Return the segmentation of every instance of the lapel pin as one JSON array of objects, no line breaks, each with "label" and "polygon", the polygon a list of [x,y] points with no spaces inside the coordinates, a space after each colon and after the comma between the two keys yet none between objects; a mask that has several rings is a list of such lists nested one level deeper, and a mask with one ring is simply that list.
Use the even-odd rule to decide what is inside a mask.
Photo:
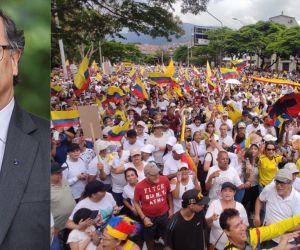
[{"label": "lapel pin", "polygon": [[16,159],[14,159],[13,164],[14,166],[18,166],[19,165],[19,161]]}]

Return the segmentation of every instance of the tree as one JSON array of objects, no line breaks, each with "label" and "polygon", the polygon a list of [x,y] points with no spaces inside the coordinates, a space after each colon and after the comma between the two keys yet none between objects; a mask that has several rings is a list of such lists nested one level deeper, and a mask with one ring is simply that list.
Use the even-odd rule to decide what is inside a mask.
[{"label": "tree", "polygon": [[273,53],[272,50],[267,48],[269,44],[277,40],[279,35],[285,28],[284,26],[270,21],[266,22],[260,21],[255,24],[244,26],[239,30],[241,35],[241,41],[243,41],[245,45],[244,47],[248,54],[256,54],[261,58],[262,62],[260,66],[261,68],[265,68],[265,59],[270,57]]},{"label": "tree", "polygon": [[113,63],[121,61],[125,61],[138,62],[142,55],[138,47],[137,47],[133,44],[123,44],[119,42],[111,41],[107,41],[102,44],[102,53],[104,57],[109,58],[109,60]]},{"label": "tree", "polygon": [[179,47],[175,50],[173,55],[173,59],[178,62],[187,62],[187,59],[188,47],[184,45]]},{"label": "tree", "polygon": [[221,64],[221,59],[226,51],[224,51],[224,46],[226,45],[226,41],[225,39],[228,35],[232,33],[232,31],[230,28],[226,27],[220,27],[222,28],[214,29],[207,31],[209,42],[207,50],[208,51],[215,53],[217,53],[219,56],[219,64]]},{"label": "tree", "polygon": [[[165,37],[170,40],[171,35],[179,36],[184,34],[179,17],[173,15],[174,10],[173,6],[178,0],[152,0],[146,1],[124,0],[122,1],[114,0],[55,0],[52,3],[52,55],[54,60],[58,60],[58,39],[62,38],[66,46],[73,48],[80,44],[90,45],[92,43],[98,43],[99,40],[103,40],[109,36],[117,36],[122,37],[120,32],[125,28],[132,32],[148,34],[154,37]],[[208,0],[199,0],[195,1],[187,0],[181,0],[181,9],[183,13],[189,13],[197,14],[201,11],[205,11]],[[59,25],[56,24],[59,19]]]}]

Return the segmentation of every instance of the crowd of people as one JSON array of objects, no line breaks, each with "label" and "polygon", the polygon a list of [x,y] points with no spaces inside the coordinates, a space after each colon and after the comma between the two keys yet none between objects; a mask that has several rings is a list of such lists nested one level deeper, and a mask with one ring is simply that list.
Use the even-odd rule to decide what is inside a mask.
[{"label": "crowd of people", "polygon": [[[212,68],[216,86],[212,89],[206,81],[206,68],[185,67],[177,66],[174,73],[177,89],[170,83],[155,83],[147,75],[152,71],[164,71],[163,67],[132,65],[129,69],[120,64],[116,65],[111,74],[104,74],[101,69],[91,70],[89,87],[78,96],[73,81],[79,66],[73,63],[69,67],[69,80],[65,80],[61,69],[53,69],[51,81],[53,92],[51,98],[51,111],[74,111],[80,106],[97,105],[102,128],[102,138],[86,138],[81,126],[52,127],[51,156],[51,211],[53,218],[53,231],[52,250],[73,249],[165,249],[169,250],[196,249],[292,249],[291,239],[299,237],[300,223],[300,109],[297,117],[289,117],[276,127],[269,114],[275,102],[284,95],[299,91],[296,87],[253,81],[250,76],[273,77],[296,81],[300,77],[295,73],[260,71],[247,66],[239,74],[240,85],[232,85],[225,83],[218,69]],[[116,142],[112,137],[111,132],[115,126],[120,126],[127,122],[131,123],[122,139]],[[111,102],[107,93],[108,86],[116,86],[125,93],[117,102]],[[148,97],[142,98],[133,91],[137,76],[144,84]],[[283,234],[292,230],[296,233]],[[129,74],[134,68],[135,74]]]}]

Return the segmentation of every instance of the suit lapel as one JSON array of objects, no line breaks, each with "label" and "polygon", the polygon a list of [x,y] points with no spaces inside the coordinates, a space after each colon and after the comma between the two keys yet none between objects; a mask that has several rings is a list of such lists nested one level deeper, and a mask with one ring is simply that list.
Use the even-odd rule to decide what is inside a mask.
[{"label": "suit lapel", "polygon": [[9,126],[3,161],[0,173],[0,216],[1,220],[0,227],[0,245],[1,245],[17,211],[27,186],[27,184],[38,148],[39,142],[29,135],[36,130],[36,128],[30,116],[19,108],[16,102],[15,105]]}]

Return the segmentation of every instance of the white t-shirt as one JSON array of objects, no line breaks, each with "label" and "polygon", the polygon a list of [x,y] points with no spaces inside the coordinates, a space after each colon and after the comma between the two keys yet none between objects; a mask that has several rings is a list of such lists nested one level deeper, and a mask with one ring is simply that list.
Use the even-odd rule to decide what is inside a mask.
[{"label": "white t-shirt", "polygon": [[297,177],[294,181],[293,183],[293,187],[299,192],[300,192],[300,178]]},{"label": "white t-shirt", "polygon": [[87,164],[85,165],[88,165],[92,159],[96,156],[95,152],[91,149],[90,148],[86,148],[85,151],[80,154],[80,158]]},{"label": "white t-shirt", "polygon": [[139,149],[139,150],[145,145],[144,142],[143,142],[139,140],[138,140],[133,144],[128,144],[130,143],[126,140],[123,145],[123,149],[126,150],[130,151],[134,149]]},{"label": "white t-shirt", "polygon": [[[228,239],[226,235],[223,231],[220,226],[219,219],[218,219],[213,222],[213,223],[211,227],[210,236],[210,242],[211,244],[215,244],[219,237],[222,236],[221,237],[216,245],[216,248],[222,250],[220,249],[224,249],[226,243],[227,243]],[[210,217],[214,214],[220,215],[223,211],[222,204],[221,206],[221,202],[218,198],[217,200],[212,201],[208,208],[208,209],[205,216],[206,219]],[[243,221],[246,225],[249,225],[246,211],[242,204],[238,202],[236,202],[235,209],[237,209],[238,210]],[[222,232],[224,234],[221,236]]]},{"label": "white t-shirt", "polygon": [[[113,192],[118,193],[122,193],[124,187],[127,183],[125,178],[124,173],[119,174],[115,174],[111,172],[112,190]],[[119,166],[124,164],[127,163],[129,158],[130,152],[126,150],[124,150],[123,149],[121,159],[116,153],[112,161],[112,167],[115,168],[119,167]]]},{"label": "white t-shirt", "polygon": [[[185,185],[184,186],[181,182],[180,184],[179,197],[177,198],[173,198],[173,204],[174,214],[182,208],[182,196],[185,191],[193,189],[195,186],[192,179],[192,176],[189,176],[189,180],[187,184]],[[176,184],[171,184],[171,192],[175,190],[176,186]]]},{"label": "white t-shirt", "polygon": [[78,203],[77,203],[70,216],[69,219],[72,220],[74,215],[79,209],[83,208],[87,208],[94,211],[95,210],[99,211],[99,214],[101,214],[103,219],[105,220],[109,218],[113,211],[113,207],[117,204],[116,203],[111,193],[106,192],[104,197],[98,202],[94,202],[88,197],[82,200]]},{"label": "white t-shirt", "polygon": [[137,136],[137,140],[142,146],[142,144],[145,145],[149,137],[149,133],[148,135],[145,131],[144,134],[141,136]]},{"label": "white t-shirt", "polygon": [[134,168],[137,172],[138,176],[138,180],[139,182],[145,179],[144,170],[140,171],[136,168],[132,162],[129,162],[124,165],[125,169],[125,170],[129,168]]},{"label": "white t-shirt", "polygon": [[[81,231],[77,229],[73,229],[69,235],[67,242],[68,244],[71,243],[79,243],[80,246],[89,236],[85,231]],[[87,250],[96,250],[97,246],[92,243],[94,242],[90,241],[86,249]]]},{"label": "white t-shirt", "polygon": [[230,182],[237,186],[237,187],[241,185],[242,183],[239,176],[237,172],[233,167],[229,165],[227,169],[228,170],[222,170],[220,169],[218,165],[213,165],[209,170],[207,175],[206,182],[211,174],[218,170],[220,170],[220,176],[218,177],[213,178],[212,183],[212,185],[209,191],[209,197],[211,201],[215,200],[220,198],[221,187],[224,182]]},{"label": "white t-shirt", "polygon": [[165,155],[163,157],[163,165],[169,157],[172,157],[172,151],[170,151]]},{"label": "white t-shirt", "polygon": [[219,152],[217,148],[215,148],[212,152],[208,153],[207,151],[205,158],[204,159],[204,163],[205,161],[209,161],[211,162],[212,160],[212,165],[216,165],[217,164],[217,160],[218,152]]},{"label": "white t-shirt", "polygon": [[262,124],[259,124],[256,128],[252,125],[254,124],[249,124],[246,128],[246,138],[248,137],[251,132],[255,131],[255,132],[259,130],[261,131],[261,135],[264,137],[266,134],[266,130]]},{"label": "white t-shirt", "polygon": [[97,155],[93,160],[89,163],[87,173],[88,171],[88,175],[95,176],[96,176],[96,179],[106,184],[111,184],[110,167],[112,164],[112,160],[109,160],[106,156],[103,160],[99,155],[99,159],[100,163],[102,163],[104,167],[103,166],[104,171],[107,176],[106,180],[102,181],[99,177],[100,172],[97,167],[98,159]]},{"label": "white t-shirt", "polygon": [[123,192],[123,194],[122,195],[124,199],[130,199],[131,205],[135,204],[133,203],[134,199],[134,193],[135,187],[132,186],[128,184],[124,187]]},{"label": "white t-shirt", "polygon": [[161,110],[167,110],[167,108],[169,104],[170,103],[166,100],[160,101],[158,99],[157,104],[157,105],[160,109]]},{"label": "white t-shirt", "polygon": [[163,173],[163,175],[167,176],[165,175],[168,175],[173,174],[178,172],[179,169],[182,164],[181,160],[175,160],[172,155],[170,158],[169,156],[164,164]]},{"label": "white t-shirt", "polygon": [[[284,199],[277,194],[277,191],[275,186],[275,182],[273,181],[265,187],[261,193],[260,192],[259,198],[262,202],[266,202],[266,214],[264,224],[269,225],[287,218],[295,216],[300,214],[300,193],[293,188],[289,196]],[[279,243],[279,238],[275,238],[274,241]]]},{"label": "white t-shirt", "polygon": [[63,164],[62,167],[69,167],[63,171],[63,175],[68,182],[71,189],[72,194],[74,198],[75,199],[76,199],[80,198],[81,194],[84,190],[85,186],[87,183],[87,181],[79,180],[77,176],[81,174],[82,173],[87,173],[87,168],[85,162],[81,159],[80,158],[75,162],[68,159],[67,159],[66,163]]},{"label": "white t-shirt", "polygon": [[229,147],[233,145],[234,143],[232,136],[231,136],[227,134],[227,136],[223,138],[220,136],[219,139],[219,144],[222,145],[223,143],[228,146],[229,146]]},{"label": "white t-shirt", "polygon": [[[167,139],[168,141],[169,136],[165,134],[164,133],[162,137],[155,137],[154,134],[151,134],[147,141],[147,144],[151,144],[155,147],[155,151],[153,152],[153,156],[155,160],[156,163],[163,164],[163,157],[162,159],[165,150]],[[165,148],[162,150],[158,149],[161,147]]]}]

